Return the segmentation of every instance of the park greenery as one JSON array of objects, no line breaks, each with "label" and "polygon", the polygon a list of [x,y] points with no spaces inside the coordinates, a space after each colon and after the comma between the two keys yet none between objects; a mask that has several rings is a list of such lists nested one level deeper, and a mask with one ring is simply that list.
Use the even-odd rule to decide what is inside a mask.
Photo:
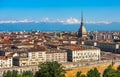
[{"label": "park greenery", "polygon": [[[19,72],[15,70],[9,71],[11,70],[6,71],[3,73],[3,77],[65,77],[65,73],[66,73],[64,69],[63,70],[64,67],[62,65],[55,61],[56,62],[48,62],[42,63],[38,66],[39,68],[39,70],[34,74],[33,75],[32,71],[25,71],[21,74],[17,73]],[[74,77],[120,77],[120,66],[118,66],[118,68],[116,70],[111,67],[114,65],[110,65],[104,70],[103,74],[100,74],[100,73],[97,68],[94,68],[90,70],[85,74],[82,74],[82,72],[78,71]]]},{"label": "park greenery", "polygon": [[12,71],[8,70],[8,71],[3,73],[3,77],[34,77],[32,71],[25,71],[21,74],[18,74],[18,71],[14,70]]}]

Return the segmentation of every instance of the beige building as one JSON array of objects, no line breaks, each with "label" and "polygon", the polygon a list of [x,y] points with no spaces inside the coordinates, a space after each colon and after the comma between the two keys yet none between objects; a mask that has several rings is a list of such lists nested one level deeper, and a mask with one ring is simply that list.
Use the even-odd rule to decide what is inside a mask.
[{"label": "beige building", "polygon": [[35,50],[37,49],[31,49],[28,53],[28,59],[29,63],[28,61],[29,65],[39,65],[40,62],[45,62],[46,60],[46,52],[44,51],[47,51],[43,48],[44,49],[40,48],[39,49]]},{"label": "beige building", "polygon": [[97,48],[98,46],[101,50],[111,52],[118,52],[119,48],[119,44],[112,42],[98,42],[97,44]]},{"label": "beige building", "polygon": [[88,46],[78,45],[72,45],[74,46],[69,46],[67,47],[68,51],[67,49],[68,57],[68,61],[74,62],[85,61],[98,60],[100,60],[100,49],[92,46]]},{"label": "beige building", "polygon": [[47,51],[46,54],[46,61],[58,61],[60,63],[67,62],[67,52],[59,50],[50,50],[52,51]]},{"label": "beige building", "polygon": [[17,55],[15,56],[14,56],[13,60],[13,64],[16,66],[26,66],[39,65],[40,62],[45,62],[46,60],[46,51],[45,47],[41,46],[38,46],[37,48],[37,45],[35,49],[35,47],[27,50],[28,51],[23,52],[19,52],[15,53]]},{"label": "beige building", "polygon": [[120,43],[111,42],[101,41],[95,41],[89,40],[85,40],[83,41],[79,41],[78,44],[87,45],[91,46],[95,46],[99,48],[103,51],[111,52],[115,52],[120,53]]},{"label": "beige building", "polygon": [[8,68],[13,66],[12,59],[12,57],[6,56],[0,56],[0,68]]}]

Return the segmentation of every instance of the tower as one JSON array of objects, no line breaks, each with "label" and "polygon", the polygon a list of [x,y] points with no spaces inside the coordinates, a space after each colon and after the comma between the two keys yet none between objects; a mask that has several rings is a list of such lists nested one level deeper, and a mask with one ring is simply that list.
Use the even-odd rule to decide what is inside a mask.
[{"label": "tower", "polygon": [[80,27],[78,31],[78,37],[87,37],[87,32],[85,27],[84,26],[83,18],[83,14],[81,12],[81,23]]}]

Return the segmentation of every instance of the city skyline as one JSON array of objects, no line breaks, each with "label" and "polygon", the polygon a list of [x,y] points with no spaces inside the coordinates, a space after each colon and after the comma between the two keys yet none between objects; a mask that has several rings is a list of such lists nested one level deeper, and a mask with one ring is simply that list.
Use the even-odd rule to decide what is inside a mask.
[{"label": "city skyline", "polygon": [[66,21],[72,18],[72,20],[78,23],[80,19],[81,16],[80,15],[82,10],[84,13],[84,21],[99,22],[119,22],[120,18],[119,16],[120,10],[119,11],[120,5],[120,1],[106,0],[107,1],[101,0],[98,1],[94,0],[86,0],[82,1],[78,0],[65,0],[67,1],[61,0],[57,0],[59,1],[53,0],[49,1],[49,0],[42,1],[36,0],[24,0],[18,1],[14,0],[8,1],[10,0],[1,0],[0,3],[0,21],[5,21],[12,20],[10,21],[17,20],[26,20],[30,21],[30,20],[34,21],[38,21],[45,20],[45,21],[49,19],[49,20],[58,21]]}]

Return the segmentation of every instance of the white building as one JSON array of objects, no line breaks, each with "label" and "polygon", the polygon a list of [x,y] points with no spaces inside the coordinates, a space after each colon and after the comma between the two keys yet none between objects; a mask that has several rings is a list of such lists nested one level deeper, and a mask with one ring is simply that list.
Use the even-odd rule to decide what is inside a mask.
[{"label": "white building", "polygon": [[68,52],[67,50],[68,55],[67,53],[68,57],[68,61],[74,62],[85,61],[98,60],[100,60],[100,49],[92,46],[84,46],[80,45],[82,46],[78,45],[73,45],[75,46],[68,46]]},{"label": "white building", "polygon": [[13,66],[12,61],[12,57],[6,56],[0,56],[0,68],[8,68]]}]

